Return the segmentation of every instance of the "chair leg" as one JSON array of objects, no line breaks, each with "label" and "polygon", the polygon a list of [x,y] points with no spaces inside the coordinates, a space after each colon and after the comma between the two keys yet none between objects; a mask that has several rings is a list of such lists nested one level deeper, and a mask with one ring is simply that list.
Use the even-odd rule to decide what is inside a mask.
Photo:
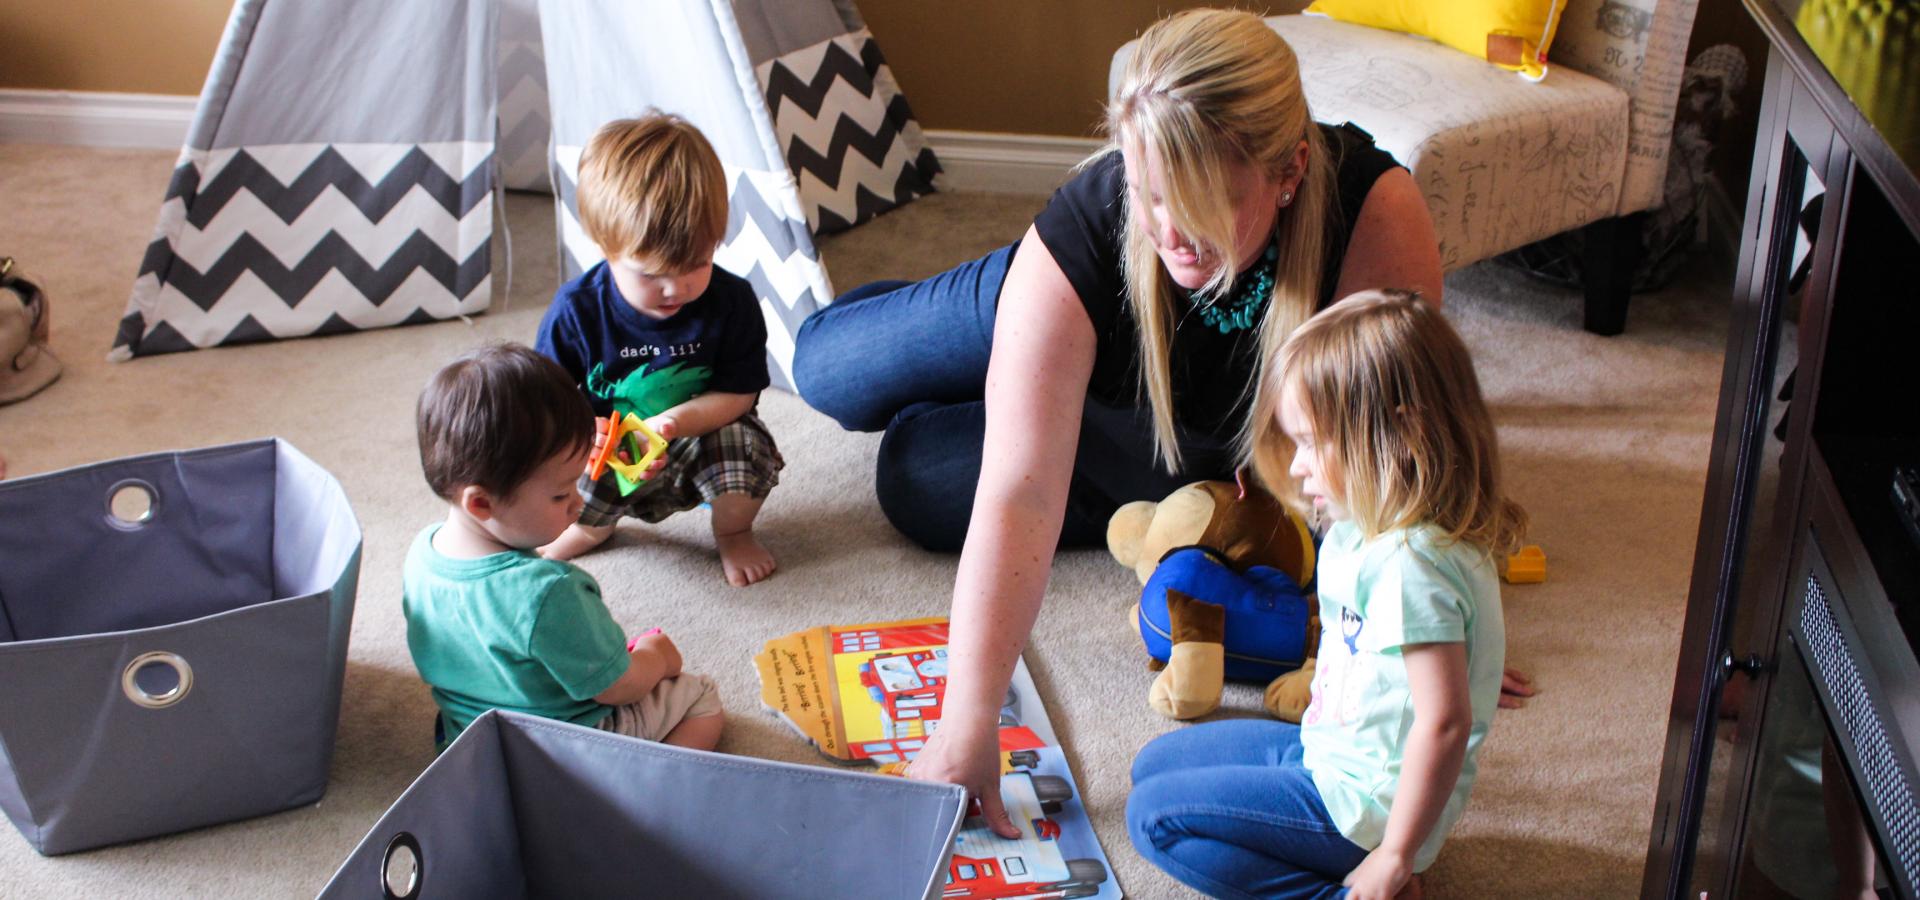
[{"label": "chair leg", "polygon": [[1584,327],[1590,332],[1605,336],[1619,335],[1624,329],[1633,276],[1642,256],[1641,235],[1642,214],[1602,219],[1583,228],[1584,246],[1583,276],[1585,291]]}]

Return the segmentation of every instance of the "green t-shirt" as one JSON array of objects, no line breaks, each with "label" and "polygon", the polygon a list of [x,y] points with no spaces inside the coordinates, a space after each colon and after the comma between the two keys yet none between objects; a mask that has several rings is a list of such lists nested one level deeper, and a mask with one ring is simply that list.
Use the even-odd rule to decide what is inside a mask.
[{"label": "green t-shirt", "polygon": [[431,545],[440,523],[424,529],[412,544],[403,569],[403,603],[409,649],[420,676],[428,684],[446,722],[448,742],[486,710],[498,708],[596,726],[612,709],[591,699],[615,683],[629,666],[625,637],[602,600],[599,586],[589,574],[569,563],[547,560],[529,551],[509,551],[472,559],[447,558]]},{"label": "green t-shirt", "polygon": [[1498,582],[1491,556],[1477,545],[1449,541],[1436,527],[1424,526],[1390,532],[1365,542],[1353,524],[1339,521],[1328,530],[1320,549],[1316,574],[1323,627],[1309,707],[1302,719],[1303,758],[1335,823],[1346,837],[1369,850],[1380,845],[1400,777],[1404,747],[1415,717],[1402,648],[1410,644],[1465,642],[1473,720],[1460,776],[1438,822],[1414,857],[1415,872],[1428,868],[1467,801],[1476,773],[1476,756],[1497,707],[1504,666],[1504,628]]}]

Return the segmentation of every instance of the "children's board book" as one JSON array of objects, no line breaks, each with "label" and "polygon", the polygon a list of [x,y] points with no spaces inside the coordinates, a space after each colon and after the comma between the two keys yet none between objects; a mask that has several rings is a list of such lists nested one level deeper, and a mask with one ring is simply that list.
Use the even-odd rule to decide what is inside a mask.
[{"label": "children's board book", "polygon": [[[901,773],[938,726],[947,674],[948,621],[943,617],[815,628],[768,641],[754,660],[760,678],[763,702],[829,757],[841,762],[874,764],[890,775]],[[1017,662],[1000,720],[1001,794],[1021,837],[1009,840],[992,833],[977,816],[970,817],[955,840],[944,898],[1118,898],[1122,896],[1082,805],[1079,793],[1024,662]]]}]

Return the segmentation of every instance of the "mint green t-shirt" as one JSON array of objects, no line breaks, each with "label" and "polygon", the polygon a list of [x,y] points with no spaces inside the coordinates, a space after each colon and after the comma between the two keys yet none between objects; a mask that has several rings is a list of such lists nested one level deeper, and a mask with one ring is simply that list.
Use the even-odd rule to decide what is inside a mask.
[{"label": "mint green t-shirt", "polygon": [[443,714],[448,742],[487,709],[504,709],[593,726],[612,710],[592,699],[616,682],[629,666],[625,636],[604,604],[597,581],[571,563],[548,560],[528,551],[509,551],[467,560],[444,556],[431,545],[438,523],[420,532],[409,550],[403,573],[403,602],[409,648],[417,669]]},{"label": "mint green t-shirt", "polygon": [[1310,705],[1302,719],[1303,759],[1334,822],[1348,839],[1369,850],[1380,845],[1400,778],[1404,749],[1415,716],[1402,647],[1410,644],[1465,642],[1473,720],[1460,776],[1438,822],[1414,857],[1413,870],[1422,872],[1432,863],[1452,826],[1463,811],[1477,772],[1476,756],[1497,707],[1504,666],[1504,627],[1497,576],[1491,556],[1477,545],[1449,541],[1440,529],[1425,525],[1387,533],[1365,542],[1354,524],[1339,521],[1328,530],[1320,549],[1316,574],[1322,627]]}]

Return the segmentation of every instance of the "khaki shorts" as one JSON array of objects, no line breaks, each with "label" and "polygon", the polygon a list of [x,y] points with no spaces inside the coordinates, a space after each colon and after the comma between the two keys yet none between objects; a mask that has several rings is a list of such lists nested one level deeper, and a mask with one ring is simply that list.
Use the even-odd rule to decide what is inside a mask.
[{"label": "khaki shorts", "polygon": [[720,713],[722,708],[717,688],[707,676],[683,673],[679,676],[662,680],[646,697],[635,703],[615,707],[598,725],[598,729],[658,742],[685,720]]}]

